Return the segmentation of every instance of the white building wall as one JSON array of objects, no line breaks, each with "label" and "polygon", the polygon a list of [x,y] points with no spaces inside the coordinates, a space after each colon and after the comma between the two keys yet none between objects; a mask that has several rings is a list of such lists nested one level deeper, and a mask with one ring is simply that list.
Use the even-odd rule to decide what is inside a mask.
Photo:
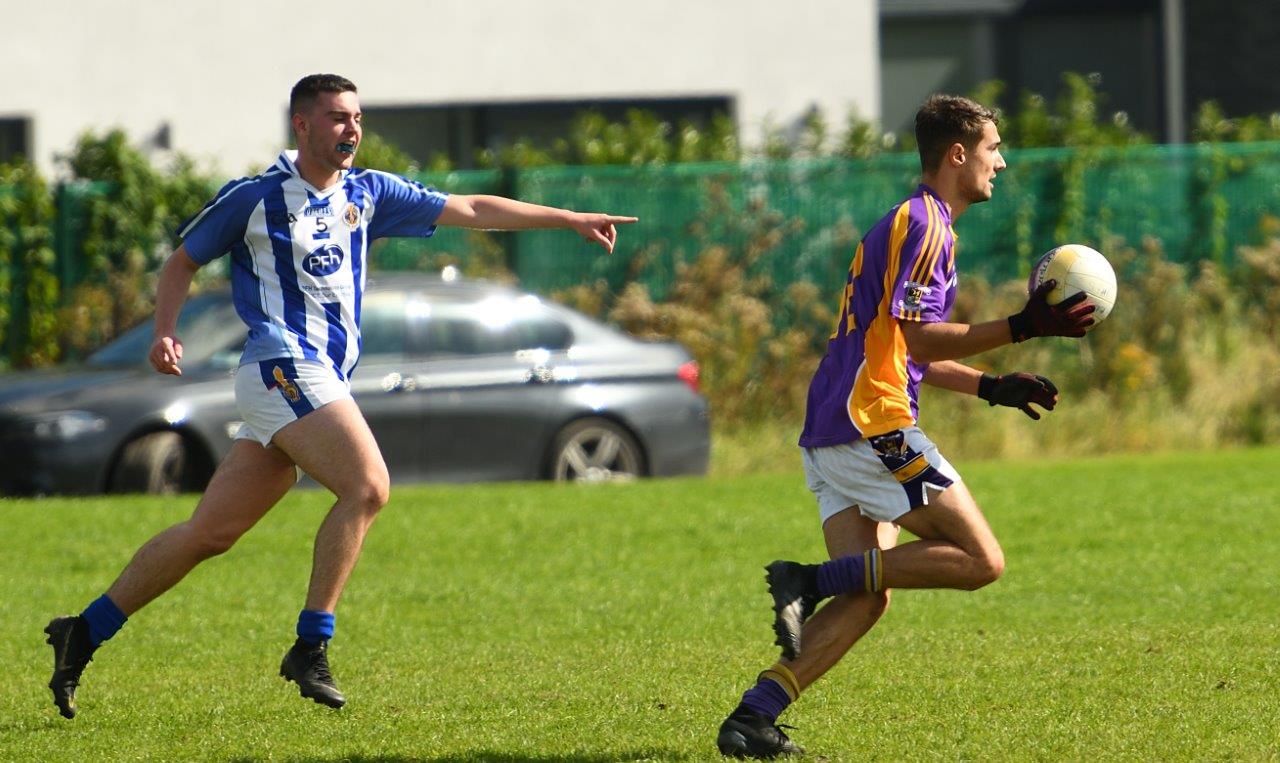
[{"label": "white building wall", "polygon": [[547,0],[365,0],[361,2],[250,0],[58,1],[0,0],[0,14],[9,29],[0,48],[0,65],[9,75],[0,98],[0,115],[34,118],[34,156],[46,172],[82,131],[120,126],[139,144],[168,122],[173,146],[223,174],[237,174],[265,165],[285,143],[288,90],[301,75],[328,70],[353,79],[366,106],[471,102],[724,95],[735,99],[743,140],[754,143],[767,116],[779,125],[793,123],[815,104],[839,124],[852,106],[863,117],[878,118],[880,110],[876,3],[872,0]]}]

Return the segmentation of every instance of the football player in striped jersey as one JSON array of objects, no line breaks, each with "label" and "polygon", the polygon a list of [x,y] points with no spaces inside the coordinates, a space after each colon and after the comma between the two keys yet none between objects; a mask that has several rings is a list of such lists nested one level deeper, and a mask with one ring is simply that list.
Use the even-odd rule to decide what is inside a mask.
[{"label": "football player in striped jersey", "polygon": [[79,615],[55,618],[45,629],[56,660],[50,687],[59,712],[68,719],[76,714],[75,691],[85,666],[102,642],[114,635],[135,612],[176,584],[201,561],[225,552],[294,486],[300,469],[337,497],[316,535],[311,576],[293,645],[282,660],[281,675],[299,685],[302,696],[336,709],[346,702],[327,665],[327,646],[334,632],[336,606],[371,524],[388,499],[390,481],[383,457],[351,394],[349,380],[359,361],[361,302],[367,274],[367,250],[373,240],[393,236],[430,237],[439,225],[487,229],[566,228],[612,252],[619,226],[637,218],[565,210],[486,195],[449,195],[392,174],[354,166],[362,135],[362,114],[355,84],[334,74],[304,76],[292,89],[289,105],[297,149],[283,152],[262,174],[229,183],[179,231],[182,243],[163,265],[157,285],[155,339],[148,358],[159,373],[181,375],[182,343],[176,332],[177,318],[196,270],[218,257],[229,256],[234,303],[249,332],[235,381],[236,401],[244,423],[190,518],[163,531],[142,546],[111,586]]}]

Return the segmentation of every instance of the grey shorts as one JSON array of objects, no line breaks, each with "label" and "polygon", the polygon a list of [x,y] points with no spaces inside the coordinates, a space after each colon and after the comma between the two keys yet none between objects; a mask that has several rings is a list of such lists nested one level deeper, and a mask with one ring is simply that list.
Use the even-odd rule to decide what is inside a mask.
[{"label": "grey shorts", "polygon": [[942,490],[961,481],[959,474],[918,427],[913,426],[881,435],[838,445],[803,449],[803,461],[807,484],[817,499],[822,522],[850,506],[857,506],[861,514],[876,521],[893,522],[905,513],[928,503],[928,489]]}]

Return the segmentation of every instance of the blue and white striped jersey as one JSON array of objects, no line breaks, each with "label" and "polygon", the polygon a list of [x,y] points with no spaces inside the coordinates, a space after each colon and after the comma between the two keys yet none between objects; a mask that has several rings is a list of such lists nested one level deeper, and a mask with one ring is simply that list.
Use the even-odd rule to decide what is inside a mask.
[{"label": "blue and white striped jersey", "polygon": [[365,284],[367,247],[375,239],[397,236],[431,237],[448,195],[392,174],[353,167],[328,189],[316,189],[300,177],[295,166],[296,151],[284,151],[272,167],[255,177],[230,182],[178,232],[190,257],[201,265],[230,252],[233,296],[238,314],[248,326],[248,338],[241,364],[284,357],[316,360],[330,365],[343,380],[348,378],[359,360],[361,299]]}]

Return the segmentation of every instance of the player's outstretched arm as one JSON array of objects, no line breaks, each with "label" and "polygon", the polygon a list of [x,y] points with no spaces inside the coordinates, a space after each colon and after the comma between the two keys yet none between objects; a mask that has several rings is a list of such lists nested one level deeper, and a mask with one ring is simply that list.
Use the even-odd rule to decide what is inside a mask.
[{"label": "player's outstretched arm", "polygon": [[906,342],[909,355],[917,363],[933,363],[963,358],[1011,343],[1008,320],[1001,319],[977,324],[968,324],[941,322],[899,321]]},{"label": "player's outstretched arm", "polygon": [[587,241],[597,243],[611,253],[617,238],[616,225],[637,222],[639,218],[596,213],[581,213],[553,207],[537,205],[497,196],[481,195],[450,195],[438,220],[441,225],[493,230],[513,230],[566,228],[574,230]]},{"label": "player's outstretched arm", "polygon": [[154,339],[148,358],[155,370],[161,373],[181,376],[182,372],[178,364],[182,356],[182,344],[176,335],[177,320],[188,293],[193,278],[200,265],[190,258],[183,244],[169,256],[161,270],[157,285]]},{"label": "player's outstretched arm", "polygon": [[1082,337],[1093,323],[1094,305],[1085,301],[1085,295],[1081,292],[1055,305],[1047,304],[1047,295],[1057,284],[1049,279],[1030,296],[1022,311],[1004,319],[975,324],[937,322],[899,321],[910,355],[917,363],[930,363],[967,357],[1014,342],[1020,342],[1030,338],[1047,336]]}]

